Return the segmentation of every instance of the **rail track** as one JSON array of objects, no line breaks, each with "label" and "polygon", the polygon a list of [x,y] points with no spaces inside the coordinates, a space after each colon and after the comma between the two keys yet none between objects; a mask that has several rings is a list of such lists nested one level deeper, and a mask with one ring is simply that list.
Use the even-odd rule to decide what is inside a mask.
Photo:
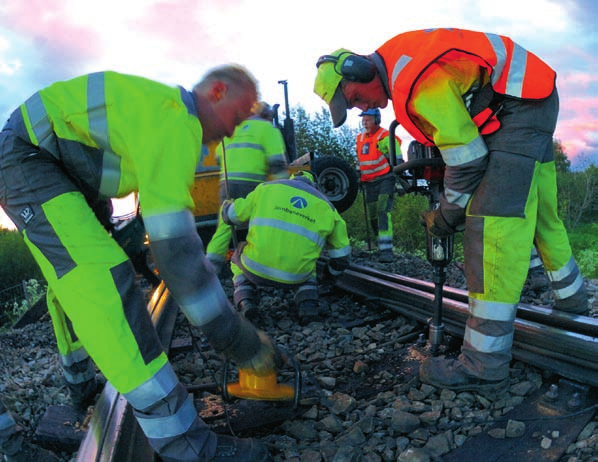
[{"label": "rail track", "polygon": [[[598,323],[595,319],[555,312],[545,307],[520,304],[516,320],[513,353],[514,358],[574,381],[593,387],[598,386],[598,362],[592,360],[598,356]],[[77,462],[110,462],[159,461],[147,444],[125,400],[108,384],[98,401],[87,432],[78,452]],[[434,301],[434,287],[432,283],[393,274],[354,264],[348,269],[343,277],[336,281],[334,288],[356,297],[373,310],[381,307],[426,325],[432,316]],[[162,284],[152,295],[148,307],[163,344],[169,350],[178,313],[178,307]],[[446,334],[457,337],[462,336],[467,315],[467,292],[445,286],[443,301],[443,319]],[[189,391],[196,392],[205,390],[218,391],[218,384],[209,384]],[[417,335],[406,336],[414,343],[417,339]],[[317,265],[322,266],[326,259],[321,259]]]}]

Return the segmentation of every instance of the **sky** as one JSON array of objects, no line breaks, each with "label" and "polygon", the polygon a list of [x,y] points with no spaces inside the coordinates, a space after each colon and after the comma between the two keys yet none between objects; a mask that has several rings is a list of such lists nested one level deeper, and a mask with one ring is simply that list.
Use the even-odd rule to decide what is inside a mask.
[{"label": "sky", "polygon": [[[244,0],[3,0],[0,4],[0,121],[6,120],[11,112],[35,91],[56,81],[95,71],[111,70],[143,76],[171,85],[182,85],[189,89],[209,68],[226,63],[239,63],[248,68],[258,80],[262,99],[284,109],[284,90],[279,80],[287,80],[290,108],[300,105],[311,113],[319,112],[325,104],[313,92],[317,57],[343,47],[360,54],[369,54],[394,35],[410,30],[437,27],[456,27],[506,35],[539,56],[556,70],[560,99],[560,113],[555,137],[562,143],[573,166],[598,165],[598,2],[594,0],[419,0],[410,2],[402,0],[380,0],[373,2],[358,0],[302,0],[298,1]],[[382,124],[388,126],[395,117],[390,106],[382,112]],[[350,111],[347,124],[359,127],[358,109]],[[396,133],[405,141],[412,139],[399,128]],[[0,227],[8,222],[0,216]]]}]

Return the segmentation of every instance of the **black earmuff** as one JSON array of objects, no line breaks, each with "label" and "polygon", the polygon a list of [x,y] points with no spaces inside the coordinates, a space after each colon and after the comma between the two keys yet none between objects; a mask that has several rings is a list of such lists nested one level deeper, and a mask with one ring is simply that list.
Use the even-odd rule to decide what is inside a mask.
[{"label": "black earmuff", "polygon": [[[316,65],[318,67],[324,63],[332,63],[336,72],[344,78],[352,82],[367,83],[373,80],[376,74],[376,67],[374,63],[366,57],[354,54],[349,52],[345,52],[340,54],[338,57],[333,55],[324,55],[319,58]],[[343,61],[340,67],[338,65],[340,59],[344,54],[348,55]]]}]

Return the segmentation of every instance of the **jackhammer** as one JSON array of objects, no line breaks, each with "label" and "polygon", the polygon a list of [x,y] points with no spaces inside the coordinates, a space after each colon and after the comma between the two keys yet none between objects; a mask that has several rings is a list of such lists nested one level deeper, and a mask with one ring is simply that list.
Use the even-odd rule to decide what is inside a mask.
[{"label": "jackhammer", "polygon": [[[438,148],[425,146],[417,141],[411,141],[408,150],[408,161],[395,167],[392,172],[404,179],[407,170],[410,174],[409,182],[410,186],[405,192],[415,192],[427,196],[431,211],[437,209],[440,203],[440,197],[444,189],[444,173],[445,165]],[[435,286],[433,315],[429,328],[429,343],[431,347],[431,353],[435,356],[439,354],[444,334],[444,327],[442,319],[443,288],[446,281],[447,267],[452,261],[454,249],[454,235],[442,238],[434,237],[426,227],[426,253],[427,259],[433,267],[433,281]],[[425,180],[425,186],[422,185],[420,180]]]}]

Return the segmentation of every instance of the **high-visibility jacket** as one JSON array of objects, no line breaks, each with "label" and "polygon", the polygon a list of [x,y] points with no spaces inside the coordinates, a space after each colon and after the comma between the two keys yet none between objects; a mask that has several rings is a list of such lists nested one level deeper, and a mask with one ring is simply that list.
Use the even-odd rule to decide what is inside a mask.
[{"label": "high-visibility jacket", "polygon": [[356,148],[360,172],[360,178],[362,182],[367,182],[390,172],[390,165],[385,155],[389,152],[384,153],[381,149],[381,144],[385,139],[388,144],[389,131],[380,126],[376,132],[372,134],[365,132],[358,134],[356,140]]},{"label": "high-visibility jacket", "polygon": [[242,182],[261,183],[270,179],[279,179],[288,177],[287,165],[285,153],[285,145],[281,132],[269,122],[257,116],[252,116],[236,128],[232,137],[224,139],[224,156],[222,145],[218,146],[217,153],[218,161],[221,166],[221,181],[227,180],[232,183]]},{"label": "high-visibility jacket", "polygon": [[223,207],[223,217],[226,222],[237,224],[248,223],[249,227],[246,244],[238,262],[244,272],[249,272],[261,278],[285,284],[299,284],[304,282],[315,274],[317,260],[324,248],[331,259],[349,258],[351,251],[345,222],[327,198],[314,187],[299,179],[291,180],[278,180],[261,184],[245,198],[236,199],[229,207]]},{"label": "high-visibility jacket", "polygon": [[[436,145],[429,129],[422,124],[413,113],[413,99],[419,85],[435,85],[426,79],[434,67],[443,63],[457,63],[464,60],[474,63],[484,69],[489,77],[489,82],[496,93],[524,99],[542,99],[548,97],[555,88],[556,73],[550,67],[534,54],[524,49],[507,37],[494,34],[450,28],[451,29],[427,29],[398,34],[376,50],[386,63],[395,114],[400,124],[418,141],[427,145]],[[492,108],[485,108],[474,120],[477,126],[487,123],[492,114]],[[487,130],[498,129],[495,120]],[[454,115],[444,113],[445,117],[449,118]],[[472,89],[464,88],[463,94]]]},{"label": "high-visibility jacket", "polygon": [[203,131],[198,118],[193,94],[181,87],[172,87],[145,78],[108,71],[94,73],[55,83],[35,93],[12,114],[8,124],[15,134],[28,142],[41,147],[55,157],[80,189],[91,196],[96,195],[106,198],[123,197],[133,192],[138,192],[140,206],[156,263],[169,289],[181,302],[181,306],[196,324],[202,324],[219,311],[205,306],[205,298],[192,283],[203,276],[205,270],[199,258],[190,265],[188,256],[203,253],[203,247],[197,235],[192,211],[194,203],[191,194],[195,169],[201,153]]}]

